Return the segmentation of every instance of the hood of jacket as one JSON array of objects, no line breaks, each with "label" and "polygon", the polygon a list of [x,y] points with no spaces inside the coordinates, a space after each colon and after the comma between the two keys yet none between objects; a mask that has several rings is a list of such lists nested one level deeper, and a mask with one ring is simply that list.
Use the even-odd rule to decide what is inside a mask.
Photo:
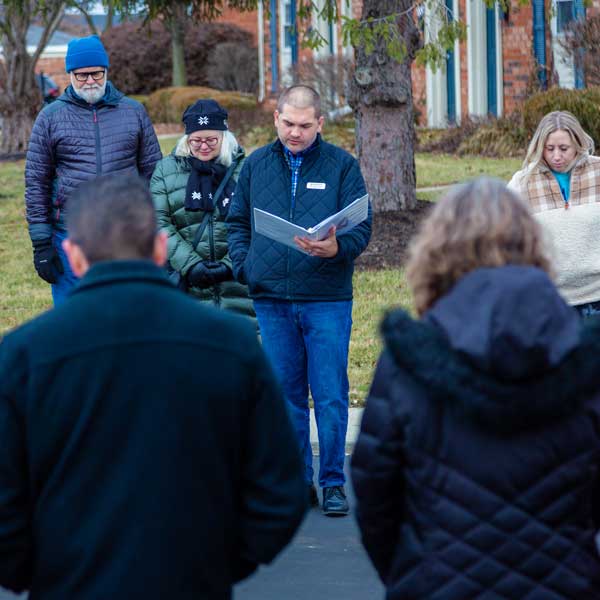
[{"label": "hood of jacket", "polygon": [[382,326],[385,343],[395,362],[427,387],[434,397],[451,401],[468,417],[497,428],[533,425],[574,412],[585,398],[600,389],[600,369],[598,363],[600,348],[600,320],[583,325],[575,311],[565,303],[546,274],[538,268],[519,266],[479,269],[465,276],[417,322],[401,310],[387,315]]},{"label": "hood of jacket", "polygon": [[[124,95],[124,94],[117,89],[109,80],[106,86],[105,95],[97,102],[93,106],[97,107],[106,106],[112,106],[117,105]],[[72,85],[69,85],[58,99],[61,101],[74,104],[88,108],[93,105],[91,105],[76,94]]]}]

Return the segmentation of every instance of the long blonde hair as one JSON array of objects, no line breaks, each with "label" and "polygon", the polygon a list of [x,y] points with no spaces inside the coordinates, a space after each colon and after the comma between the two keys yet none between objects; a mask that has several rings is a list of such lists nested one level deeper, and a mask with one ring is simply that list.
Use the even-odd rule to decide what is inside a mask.
[{"label": "long blonde hair", "polygon": [[550,260],[546,250],[541,228],[519,196],[509,190],[503,181],[484,177],[465,184],[453,186],[437,204],[423,224],[420,232],[411,245],[410,256],[407,266],[407,278],[413,294],[417,312],[420,316],[452,288],[458,280],[471,271],[481,267],[495,267],[507,265],[534,265],[550,273]]},{"label": "long blonde hair", "polygon": [[543,162],[543,154],[547,139],[551,134],[559,130],[566,131],[569,135],[576,150],[576,156],[573,162],[566,170],[570,170],[575,163],[583,156],[587,156],[594,153],[594,140],[583,129],[576,117],[571,113],[567,111],[555,111],[545,115],[541,120],[529,145],[526,156],[523,163],[523,168],[528,168],[528,173],[532,173]]}]

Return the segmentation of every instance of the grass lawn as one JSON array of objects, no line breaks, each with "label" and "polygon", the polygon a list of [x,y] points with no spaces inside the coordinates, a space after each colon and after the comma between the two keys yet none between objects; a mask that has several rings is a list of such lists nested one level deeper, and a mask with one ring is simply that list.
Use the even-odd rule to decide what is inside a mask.
[{"label": "grass lawn", "polygon": [[[23,172],[24,162],[0,163],[0,285],[0,335],[52,306],[50,286],[37,277],[32,262],[32,252],[25,219]],[[411,301],[402,270],[397,270],[355,272],[355,296],[353,318],[353,332],[350,345],[349,368],[351,403],[355,405],[361,403],[367,393],[375,364],[381,348],[378,329],[381,318],[386,310],[395,306],[411,307]],[[518,162],[513,159],[505,160],[460,158],[441,155],[435,156],[417,155],[417,177],[420,186],[442,185],[475,176],[483,172],[496,175],[506,179],[518,168]],[[161,147],[166,154],[171,150],[177,138],[161,138]],[[418,195],[425,199],[436,199],[437,192]]]},{"label": "grass lawn", "polygon": [[484,175],[496,177],[508,181],[516,171],[521,168],[522,160],[514,158],[501,159],[480,157],[459,157],[441,154],[426,154],[418,153],[415,157],[418,187],[426,187],[456,183],[475,178]]}]

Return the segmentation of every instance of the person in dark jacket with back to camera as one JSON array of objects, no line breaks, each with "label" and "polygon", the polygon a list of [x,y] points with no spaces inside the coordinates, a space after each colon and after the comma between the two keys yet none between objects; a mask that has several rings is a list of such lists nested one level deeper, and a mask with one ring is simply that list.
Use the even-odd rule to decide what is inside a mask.
[{"label": "person in dark jacket with back to camera", "polygon": [[55,306],[60,304],[78,280],[72,272],[61,245],[67,234],[65,224],[69,196],[77,185],[84,183],[91,187],[93,178],[108,173],[137,173],[149,180],[156,164],[162,155],[152,124],[143,106],[137,101],[127,98],[108,81],[109,58],[97,35],[69,41],[65,64],[72,83],[57,100],[42,110],[34,123],[27,153],[25,169],[25,195],[27,219],[33,247],[34,266],[39,276],[52,285],[52,294]]},{"label": "person in dark jacket with back to camera", "polygon": [[434,208],[413,245],[406,273],[420,319],[415,321],[400,309],[387,315],[382,327],[386,346],[377,367],[352,460],[352,477],[357,499],[357,516],[364,544],[387,590],[387,600],[486,600],[494,598],[532,600],[600,599],[600,561],[594,538],[600,526],[599,472],[600,456],[600,320],[582,325],[577,313],[564,302],[548,275],[549,263],[539,226],[524,203],[499,180],[481,179],[452,189]]},{"label": "person in dark jacket with back to camera", "polygon": [[166,254],[166,235],[158,231],[153,203],[145,180],[128,174],[99,177],[91,188],[82,185],[70,198],[69,237],[64,243],[74,274],[83,278],[64,303],[5,336],[0,349],[0,585],[16,591],[30,589],[29,600],[117,599],[164,600],[230,600],[232,584],[248,576],[260,563],[268,563],[288,543],[304,515],[306,503],[302,461],[282,394],[250,320],[200,304],[172,286],[161,267]]},{"label": "person in dark jacket with back to camera", "polygon": [[301,252],[256,233],[254,227],[253,208],[259,208],[306,228],[312,227],[365,194],[365,186],[358,163],[350,154],[322,140],[320,134],[324,119],[320,111],[320,96],[309,86],[295,85],[281,93],[274,116],[278,138],[275,142],[257,150],[247,159],[240,175],[227,221],[229,247],[235,277],[248,284],[254,304],[263,343],[282,385],[304,456],[306,481],[313,506],[319,503],[313,480],[312,449],[310,443],[308,389],[313,397],[319,440],[319,483],[323,490],[323,512],[329,516],[345,515],[349,511],[344,488],[345,478],[343,470],[348,413],[348,388],[347,365],[352,319],[352,278],[354,261],[367,246],[371,231],[371,215],[352,230],[338,237],[333,227],[325,240],[312,242],[306,238],[295,238]]},{"label": "person in dark jacket with back to camera", "polygon": [[184,113],[185,134],[179,141],[171,154],[157,163],[150,185],[157,213],[159,228],[168,235],[168,266],[175,283],[203,302],[250,316],[255,316],[246,286],[234,280],[228,251],[225,219],[229,210],[238,175],[243,163],[244,152],[228,128],[227,111],[214,100],[202,99],[189,106]]}]

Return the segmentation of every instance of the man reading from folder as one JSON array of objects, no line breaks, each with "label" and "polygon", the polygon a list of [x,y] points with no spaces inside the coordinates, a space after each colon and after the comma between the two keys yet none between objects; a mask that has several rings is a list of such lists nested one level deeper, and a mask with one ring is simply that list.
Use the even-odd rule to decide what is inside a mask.
[{"label": "man reading from folder", "polygon": [[320,458],[319,484],[323,489],[323,510],[326,515],[343,515],[349,513],[344,488],[345,478],[343,469],[348,412],[347,360],[352,318],[352,278],[354,261],[367,246],[371,232],[371,215],[350,231],[337,237],[334,227],[321,242],[298,237],[296,242],[301,252],[254,231],[253,208],[259,208],[305,228],[312,226],[340,210],[367,192],[357,161],[350,154],[322,140],[320,134],[323,124],[319,95],[309,86],[295,85],[281,93],[274,116],[278,140],[254,152],[247,160],[241,172],[227,221],[229,249],[235,277],[248,285],[253,298],[264,347],[271,360],[284,391],[304,456],[306,481],[313,505],[319,504],[313,481],[312,452],[309,433],[309,389],[313,399],[319,438]]}]

